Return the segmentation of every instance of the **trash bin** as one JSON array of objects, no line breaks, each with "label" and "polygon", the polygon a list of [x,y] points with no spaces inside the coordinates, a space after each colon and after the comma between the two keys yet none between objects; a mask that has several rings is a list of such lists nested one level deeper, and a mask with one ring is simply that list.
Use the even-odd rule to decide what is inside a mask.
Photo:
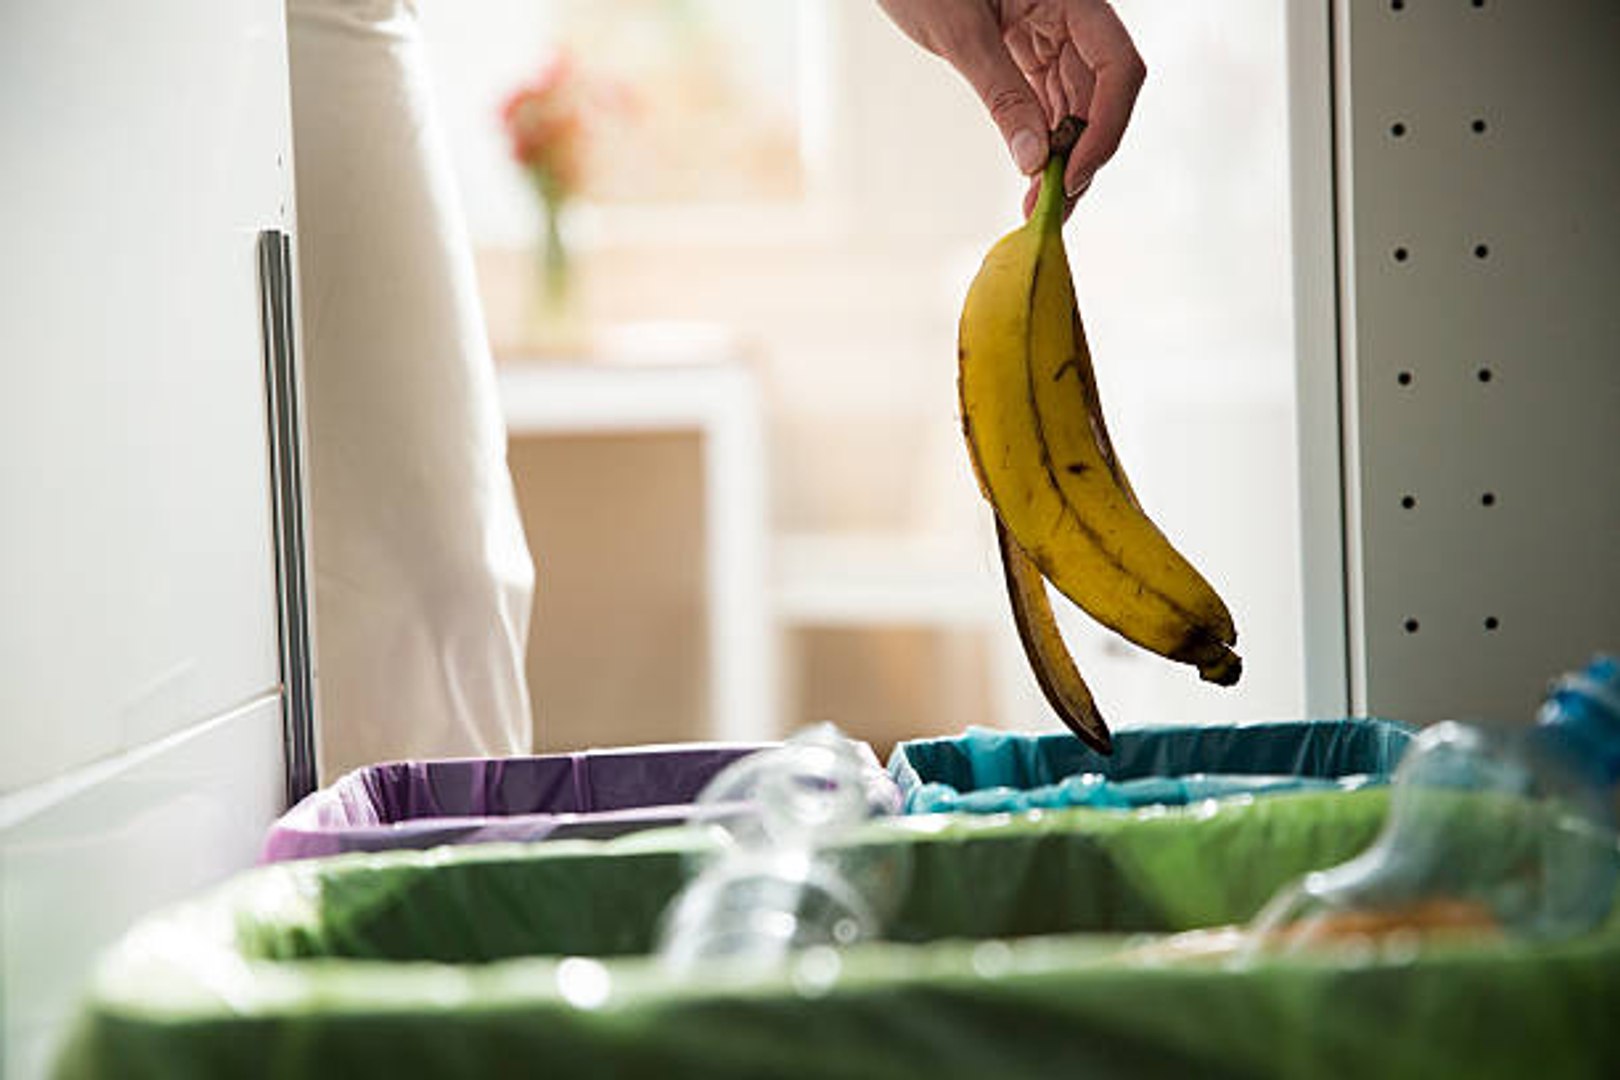
[{"label": "trash bin", "polygon": [[249,871],[195,902],[142,922],[104,960],[58,1065],[60,1080],[112,1077],[410,1077],[564,1075],[931,1077],[1129,1075],[1206,1076],[1603,1074],[1620,1044],[1620,928],[1550,947],[1496,940],[1341,961],[1279,956],[1240,970],[1133,959],[1122,933],[1244,922],[1283,881],[1354,854],[1372,840],[1389,806],[1385,788],[1144,812],[1054,811],[1011,818],[916,816],[865,826],[851,844],[907,847],[913,872],[886,942],[805,951],[771,974],[716,970],[710,978],[679,980],[649,956],[659,916],[708,842],[697,830],[659,830],[602,841],[468,846],[282,863]]},{"label": "trash bin", "polygon": [[1388,781],[1415,732],[1409,726],[1381,719],[1345,719],[1127,729],[1114,733],[1114,753],[1104,757],[1068,734],[1037,735],[973,729],[960,736],[901,742],[891,756],[889,769],[901,791],[907,813],[962,812],[992,813],[1071,806],[1117,809],[1153,805],[1183,805],[1204,799],[1322,789],[1347,790]]},{"label": "trash bin", "polygon": [[525,757],[384,763],[357,769],[301,801],[271,826],[262,849],[260,862],[447,844],[574,838],[607,838],[642,829],[683,823],[693,800],[724,767],[775,742],[748,743],[689,743]]}]

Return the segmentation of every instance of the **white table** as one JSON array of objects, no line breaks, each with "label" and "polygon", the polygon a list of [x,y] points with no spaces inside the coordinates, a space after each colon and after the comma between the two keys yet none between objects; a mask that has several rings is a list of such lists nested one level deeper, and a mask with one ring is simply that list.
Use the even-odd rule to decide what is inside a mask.
[{"label": "white table", "polygon": [[528,363],[510,359],[497,368],[502,406],[509,434],[514,437],[695,432],[703,444],[705,556],[709,678],[710,734],[721,741],[777,738],[775,637],[767,597],[767,516],[764,431],[756,381],[748,368],[736,363],[666,365],[605,363]]}]

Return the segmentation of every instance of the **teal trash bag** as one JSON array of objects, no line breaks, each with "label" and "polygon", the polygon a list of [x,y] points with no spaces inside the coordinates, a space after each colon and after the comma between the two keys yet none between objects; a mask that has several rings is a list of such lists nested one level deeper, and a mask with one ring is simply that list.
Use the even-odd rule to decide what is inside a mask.
[{"label": "teal trash bag", "polygon": [[1034,735],[973,728],[954,738],[905,741],[896,747],[889,766],[909,814],[953,812],[998,813],[1070,807],[1123,810],[1155,805],[1181,806],[1204,800],[1316,790],[1349,790],[1387,782],[1414,735],[1408,726],[1382,719],[1344,719],[1213,726],[1181,726],[1117,731],[1111,756],[1100,755],[1069,734]]}]

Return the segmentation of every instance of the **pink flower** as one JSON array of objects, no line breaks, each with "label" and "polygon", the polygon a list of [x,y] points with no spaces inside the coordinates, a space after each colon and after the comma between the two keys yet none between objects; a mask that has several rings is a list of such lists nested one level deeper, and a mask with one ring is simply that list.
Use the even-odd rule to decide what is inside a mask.
[{"label": "pink flower", "polygon": [[517,87],[505,100],[500,111],[514,160],[527,170],[548,199],[562,200],[577,193],[584,180],[586,149],[593,115],[616,110],[624,105],[624,95],[614,84],[585,76],[569,51],[561,50],[531,79]]}]

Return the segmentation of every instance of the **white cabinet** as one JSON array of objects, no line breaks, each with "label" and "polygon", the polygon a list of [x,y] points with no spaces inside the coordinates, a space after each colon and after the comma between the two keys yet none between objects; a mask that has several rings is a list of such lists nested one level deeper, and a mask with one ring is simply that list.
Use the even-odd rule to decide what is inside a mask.
[{"label": "white cabinet", "polygon": [[1450,718],[1529,723],[1551,677],[1584,664],[1593,652],[1620,650],[1620,488],[1613,475],[1620,456],[1620,307],[1613,299],[1620,272],[1620,161],[1613,135],[1620,118],[1614,58],[1620,54],[1620,7],[1580,0],[1521,3],[1462,3],[1292,5],[1296,266],[1310,698],[1317,711],[1344,709],[1426,723]]},{"label": "white cabinet", "polygon": [[21,1078],[40,1073],[94,954],[139,915],[251,862],[261,829],[280,808],[283,780],[277,588],[260,305],[258,233],[291,229],[291,173],[284,14],[280,0],[155,0],[137,5],[58,0],[0,4],[0,238],[0,356],[5,378],[0,400],[0,977],[4,981],[0,1073]]},{"label": "white cabinet", "polygon": [[133,5],[80,2],[8,4],[0,16],[0,131],[7,162],[0,174],[0,220],[8,254],[0,265],[0,346],[6,385],[0,400],[0,601],[0,793],[13,791],[231,709],[277,685],[276,621],[256,244],[259,229],[286,226],[291,192],[283,15],[277,0],[179,0]]}]

